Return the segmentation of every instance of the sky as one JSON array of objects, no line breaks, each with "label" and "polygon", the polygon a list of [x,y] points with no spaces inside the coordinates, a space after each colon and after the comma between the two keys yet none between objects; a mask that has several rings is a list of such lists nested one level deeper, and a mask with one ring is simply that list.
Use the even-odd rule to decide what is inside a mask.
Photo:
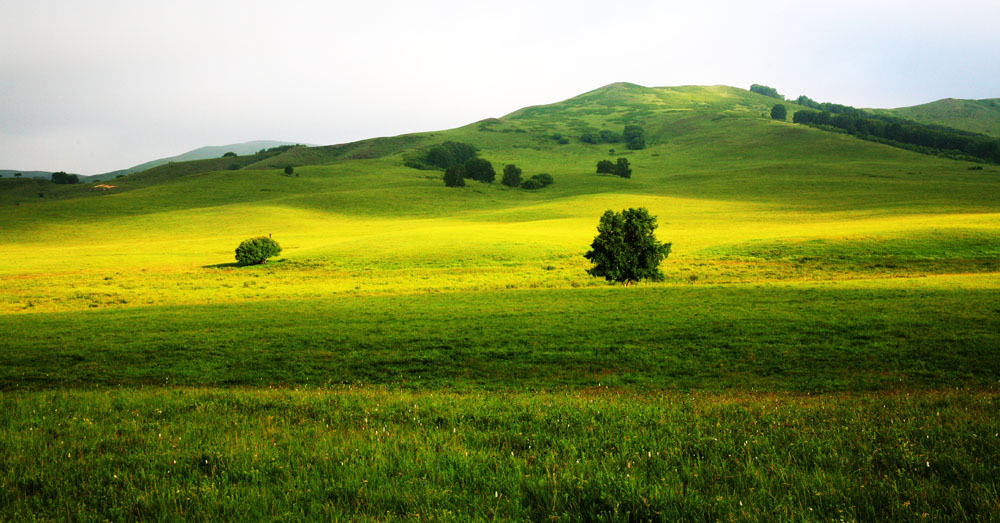
[{"label": "sky", "polygon": [[947,98],[1000,98],[1000,4],[997,0],[909,1],[627,1],[386,1],[344,2],[293,0],[276,1],[12,0],[0,3],[0,168],[98,174],[198,148],[262,139],[319,144],[344,143],[372,137],[451,128],[533,105],[557,102],[613,82],[625,81],[648,86],[766,84],[791,98],[804,94],[814,99],[861,107],[902,107]]}]

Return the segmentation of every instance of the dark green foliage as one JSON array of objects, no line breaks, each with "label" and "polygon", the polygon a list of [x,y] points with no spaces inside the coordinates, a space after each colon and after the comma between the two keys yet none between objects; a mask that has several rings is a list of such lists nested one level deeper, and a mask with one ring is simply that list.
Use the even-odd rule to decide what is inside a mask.
[{"label": "dark green foliage", "polygon": [[234,152],[231,151],[229,152],[224,153],[223,158],[228,157],[237,157],[238,155]]},{"label": "dark green foliage", "polygon": [[15,172],[14,177],[21,177],[22,175],[22,173],[16,173]]},{"label": "dark green foliage", "polygon": [[472,158],[464,163],[464,177],[486,183],[492,183],[496,176],[495,170],[490,162],[481,158]]},{"label": "dark green foliage", "polygon": [[552,176],[546,173],[541,173],[533,176],[521,184],[521,188],[532,190],[539,189],[551,184],[553,180]]},{"label": "dark green foliage", "polygon": [[749,91],[759,94],[777,99],[784,100],[784,96],[778,93],[776,89],[774,88],[758,84],[752,84]]},{"label": "dark green foliage", "polygon": [[263,236],[244,240],[237,248],[235,252],[236,260],[242,265],[262,264],[266,262],[266,259],[278,255],[282,250],[279,244],[269,237]]},{"label": "dark green foliage", "polygon": [[797,111],[793,117],[793,122],[824,128],[836,128],[863,139],[874,141],[930,154],[939,154],[956,158],[968,157],[1000,164],[1000,141],[990,136],[939,126],[927,125],[894,117],[874,114],[846,106],[831,104],[821,104],[822,107],[828,107],[841,112],[827,111]]},{"label": "dark green foliage", "polygon": [[770,114],[771,118],[776,120],[785,121],[787,116],[787,111],[784,105],[780,104],[775,104],[772,108]]},{"label": "dark green foliage", "polygon": [[444,182],[447,187],[465,187],[463,167],[459,165],[454,165],[447,168],[443,177]]},{"label": "dark green foliage", "polygon": [[423,158],[423,162],[435,168],[446,169],[454,165],[461,165],[476,157],[477,152],[477,148],[472,145],[458,142],[446,141],[441,144],[433,146],[429,148]]},{"label": "dark green foliage", "polygon": [[630,178],[632,173],[629,162],[626,158],[620,156],[617,160],[612,173],[618,176],[625,178]]},{"label": "dark green foliage", "polygon": [[564,137],[557,139],[557,143],[561,145],[564,145],[569,143],[569,139],[565,137]]},{"label": "dark green foliage", "polygon": [[645,140],[645,134],[643,128],[637,125],[625,125],[623,132],[623,137],[626,143],[627,148],[633,150],[637,150],[645,148],[646,143]]},{"label": "dark green foliage", "polygon": [[656,220],[644,207],[626,209],[618,213],[608,210],[601,218],[598,227],[598,234],[591,245],[591,249],[583,256],[595,265],[586,272],[594,277],[603,277],[608,281],[623,283],[626,287],[632,282],[647,279],[654,281],[663,281],[663,275],[658,268],[661,261],[670,254],[671,243],[661,243],[656,239],[654,231],[657,227]]},{"label": "dark green foliage", "polygon": [[230,164],[228,168],[230,170],[237,170],[241,169],[241,166],[238,164],[233,163],[235,164]]},{"label": "dark green foliage", "polygon": [[518,187],[521,183],[522,170],[513,164],[509,164],[504,167],[504,172],[501,183],[506,186],[511,187]]},{"label": "dark green foliage", "polygon": [[121,174],[120,174],[115,177],[117,179],[121,178],[123,178],[127,175]]},{"label": "dark green foliage", "polygon": [[602,160],[597,162],[596,171],[599,174],[614,174],[615,164],[609,160]]},{"label": "dark green foliage", "polygon": [[51,178],[51,182],[58,184],[76,184],[80,183],[79,177],[75,174],[68,174],[65,172],[60,171],[52,173]]},{"label": "dark green foliage", "polygon": [[820,103],[804,95],[800,95],[795,101],[795,103],[804,107],[810,107],[808,108],[818,109],[821,107]]},{"label": "dark green foliage", "polygon": [[622,136],[612,131],[607,130],[603,130],[599,133],[602,141],[606,143],[616,143],[621,141]]},{"label": "dark green foliage", "polygon": [[284,168],[284,174],[289,175],[293,174],[294,173],[294,169],[293,166],[289,165]]},{"label": "dark green foliage", "polygon": [[601,143],[601,138],[599,134],[591,132],[587,132],[582,134],[579,138],[581,142],[585,143],[594,144]]}]

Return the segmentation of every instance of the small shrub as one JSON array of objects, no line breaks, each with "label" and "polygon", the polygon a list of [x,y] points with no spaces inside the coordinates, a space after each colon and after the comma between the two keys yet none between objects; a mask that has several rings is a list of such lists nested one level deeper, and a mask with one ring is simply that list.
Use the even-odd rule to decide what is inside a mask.
[{"label": "small shrub", "polygon": [[569,139],[564,137],[558,139],[558,144],[563,145],[564,145],[569,143]]},{"label": "small shrub", "polygon": [[551,184],[553,180],[552,176],[546,173],[540,173],[524,181],[521,185],[522,188],[532,190],[539,189]]},{"label": "small shrub", "polygon": [[242,167],[238,164],[230,164],[229,169],[230,170],[238,170]]},{"label": "small shrub", "polygon": [[230,157],[235,157],[239,156],[234,152],[230,151],[225,153],[224,152],[223,158]]},{"label": "small shrub", "polygon": [[294,173],[294,167],[289,165],[284,168],[284,174],[289,175],[290,175]]},{"label": "small shrub", "polygon": [[282,250],[279,244],[269,237],[262,236],[243,241],[237,248],[235,252],[236,259],[241,265],[262,264],[266,262],[266,259],[278,255]]}]

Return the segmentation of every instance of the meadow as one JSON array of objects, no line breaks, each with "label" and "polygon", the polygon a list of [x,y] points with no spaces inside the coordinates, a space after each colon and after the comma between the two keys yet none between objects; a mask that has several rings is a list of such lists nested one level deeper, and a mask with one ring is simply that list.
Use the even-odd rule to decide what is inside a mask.
[{"label": "meadow", "polygon": [[[115,180],[111,194],[29,180],[0,179],[0,519],[280,519],[835,520],[993,519],[1000,510],[1000,439],[995,396],[1000,379],[1000,167],[942,159],[765,118],[773,100],[731,87],[646,89],[617,83],[556,105],[535,107],[456,129],[321,148],[299,148],[228,171],[214,160],[170,164]],[[658,217],[657,237],[674,245],[661,281],[623,288],[587,276],[585,253],[604,210],[642,206]],[[473,143],[496,167],[515,162],[527,175],[550,172],[556,183],[534,191],[473,182],[463,189],[445,188],[438,173],[405,166],[422,147],[446,140]],[[642,121],[650,145],[631,152],[621,144],[559,143],[551,137],[620,127]],[[236,266],[232,252],[242,239],[270,233],[285,250],[263,266]],[[631,180],[593,173],[598,159],[628,157],[635,171]]]}]

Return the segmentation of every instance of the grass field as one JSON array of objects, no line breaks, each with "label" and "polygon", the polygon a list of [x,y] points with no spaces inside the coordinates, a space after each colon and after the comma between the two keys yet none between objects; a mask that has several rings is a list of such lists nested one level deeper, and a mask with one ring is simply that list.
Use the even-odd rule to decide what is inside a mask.
[{"label": "grass field", "polygon": [[[169,519],[248,518],[664,520],[989,520],[1000,512],[1000,444],[996,402],[1000,366],[1000,168],[931,157],[766,118],[773,100],[730,87],[645,88],[619,83],[558,104],[530,108],[461,128],[322,148],[304,148],[221,172],[215,160],[171,164],[116,180],[111,194],[29,180],[0,179],[0,519]],[[584,256],[604,210],[641,206],[658,216],[658,238],[674,243],[663,281],[625,288],[587,277]],[[403,166],[418,148],[446,140],[470,142],[497,167],[513,162],[530,174],[550,172],[556,183],[536,192],[473,182],[463,189],[445,189],[438,173]],[[644,125],[649,147],[628,152],[622,144],[559,144],[551,136],[620,129],[625,121]],[[285,247],[280,258],[259,266],[235,267],[233,251],[242,239],[269,233]],[[596,161],[623,154],[634,166],[631,180],[593,174]]]}]

